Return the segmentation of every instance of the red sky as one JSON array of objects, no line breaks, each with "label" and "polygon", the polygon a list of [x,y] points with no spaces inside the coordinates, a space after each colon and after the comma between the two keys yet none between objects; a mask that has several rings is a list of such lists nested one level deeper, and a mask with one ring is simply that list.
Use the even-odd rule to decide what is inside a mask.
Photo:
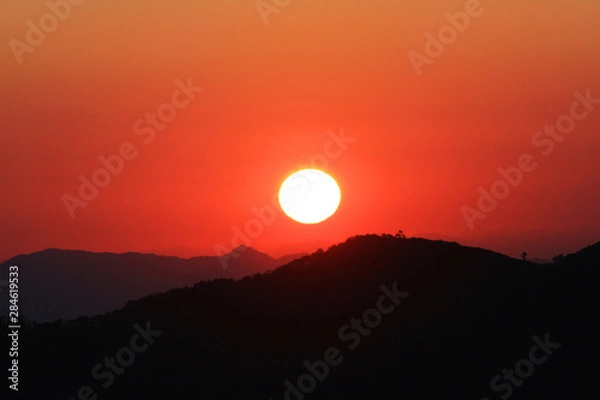
[{"label": "red sky", "polygon": [[[234,227],[242,228],[254,217],[251,208],[270,204],[285,176],[323,151],[332,131],[355,140],[324,168],[338,180],[342,190],[342,203],[337,213],[325,223],[310,226],[298,224],[277,211],[276,220],[251,241],[251,246],[275,255],[340,241],[354,234],[404,231],[409,235],[449,238],[516,255],[525,250],[540,258],[575,250],[600,239],[599,168],[600,103],[588,111],[582,103],[575,109],[586,116],[547,155],[531,141],[536,132],[570,114],[575,92],[600,98],[600,4],[596,1],[482,1],[478,7],[468,1],[332,1],[296,0],[267,17],[267,26],[253,1],[131,1],[121,4],[87,1],[71,6],[71,11],[42,42],[27,48],[28,19],[38,28],[50,8],[43,2],[10,1],[2,3],[0,36],[6,44],[0,54],[0,119],[2,123],[0,223],[0,259],[49,247],[106,251],[147,251],[187,245],[213,254],[216,245],[230,246]],[[478,187],[488,190],[501,177],[496,169],[514,167],[525,153],[538,165],[485,218],[474,221],[471,230],[461,210],[466,206],[477,209]],[[102,164],[97,158],[117,154],[122,143],[130,143],[136,153],[85,208],[76,208],[73,219],[63,201],[63,195],[78,196],[81,175],[89,179]],[[426,33],[436,34],[448,22],[444,14],[466,10],[478,10],[466,29],[449,42],[442,53],[416,71],[408,56],[411,51],[425,55]],[[147,134],[136,135],[133,124],[171,101],[177,82],[189,81],[204,91],[175,97],[181,107],[174,118],[146,144]]]}]

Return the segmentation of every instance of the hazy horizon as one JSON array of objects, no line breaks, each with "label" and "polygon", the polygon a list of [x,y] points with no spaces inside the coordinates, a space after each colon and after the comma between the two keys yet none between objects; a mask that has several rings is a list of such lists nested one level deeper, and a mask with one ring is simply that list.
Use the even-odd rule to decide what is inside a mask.
[{"label": "hazy horizon", "polygon": [[[463,246],[476,247],[497,252],[515,258],[520,258],[523,251],[527,252],[530,259],[542,259],[550,261],[554,256],[574,253],[588,246],[598,242],[598,237],[594,228],[576,230],[583,235],[575,238],[570,232],[543,232],[531,233],[530,237],[516,238],[507,233],[501,236],[485,237],[475,240],[468,241],[448,235],[432,233],[412,235],[408,232],[408,237],[457,242]],[[122,253],[133,252],[145,254],[154,254],[164,256],[173,256],[186,259],[194,257],[205,256],[213,257],[223,255],[216,253],[213,249],[190,246],[174,246],[158,249],[95,249],[61,248],[54,245],[0,258],[3,262],[21,254],[29,254],[45,250],[49,248],[58,248],[62,250],[80,250],[94,252]],[[286,243],[273,248],[264,249],[256,246],[248,246],[275,259],[291,255],[303,253],[309,254],[319,249],[325,249],[347,239],[343,238],[337,242],[328,242],[324,241],[304,243]],[[378,232],[364,232],[363,234],[370,234]],[[393,232],[379,232],[382,233],[393,234]]]}]

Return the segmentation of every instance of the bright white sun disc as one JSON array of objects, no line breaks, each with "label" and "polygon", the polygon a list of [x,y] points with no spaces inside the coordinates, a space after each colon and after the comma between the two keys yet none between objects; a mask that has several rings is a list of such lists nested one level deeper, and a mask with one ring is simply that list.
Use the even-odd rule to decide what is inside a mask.
[{"label": "bright white sun disc", "polygon": [[335,213],[341,201],[341,191],[336,181],[329,175],[322,171],[315,169],[305,169],[296,172],[289,176],[283,183],[279,192],[279,202],[286,215],[298,222],[306,224],[315,224],[324,221]]}]

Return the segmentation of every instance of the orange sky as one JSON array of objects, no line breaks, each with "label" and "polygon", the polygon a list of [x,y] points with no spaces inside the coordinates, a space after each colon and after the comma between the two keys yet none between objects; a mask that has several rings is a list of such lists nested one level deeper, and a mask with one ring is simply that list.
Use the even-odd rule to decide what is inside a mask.
[{"label": "orange sky", "polygon": [[[435,34],[448,22],[444,14],[464,11],[468,1],[292,1],[264,21],[252,0],[223,2],[134,0],[116,4],[86,0],[75,6],[38,45],[20,53],[13,51],[16,41],[27,47],[28,19],[37,27],[49,9],[45,3],[10,0],[1,5],[2,25],[0,118],[2,122],[0,224],[0,258],[51,247],[107,251],[147,251],[185,245],[213,252],[216,245],[230,246],[235,226],[242,228],[253,216],[251,207],[269,205],[285,176],[323,151],[332,131],[354,139],[325,169],[341,183],[342,203],[337,214],[323,224],[308,226],[296,223],[281,214],[250,245],[273,254],[311,247],[310,243],[337,242],[353,234],[405,231],[408,235],[431,234],[518,255],[522,249],[543,257],[574,250],[600,238],[599,180],[600,104],[546,156],[531,142],[535,132],[570,112],[576,90],[600,98],[600,3],[594,0],[556,1],[482,1],[468,27],[417,75],[408,55],[411,50],[425,55],[425,33]],[[477,206],[479,186],[488,189],[499,179],[498,168],[516,166],[522,154],[530,154],[538,165],[484,220],[476,220],[471,231],[460,208]],[[121,144],[129,142],[136,153],[85,208],[77,208],[72,219],[61,196],[78,194],[81,174],[89,179],[102,165],[97,157],[118,154]],[[184,84],[189,80],[204,91],[176,97],[183,108],[148,144],[132,125],[171,100],[178,80]]]}]

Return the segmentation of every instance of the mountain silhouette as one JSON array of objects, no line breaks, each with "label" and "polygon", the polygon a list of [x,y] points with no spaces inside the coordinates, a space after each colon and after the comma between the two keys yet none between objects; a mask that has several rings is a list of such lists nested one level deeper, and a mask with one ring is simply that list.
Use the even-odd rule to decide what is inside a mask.
[{"label": "mountain silhouette", "polygon": [[[61,250],[53,248],[27,255],[20,255],[0,264],[0,273],[4,276],[8,276],[8,266],[13,265],[19,266],[19,278],[22,284],[20,288],[20,312],[29,319],[35,321],[49,321],[101,314],[124,306],[126,302],[157,292],[165,291],[173,288],[193,285],[199,281],[220,278],[228,278],[239,279],[245,276],[276,268],[302,255],[292,255],[277,259],[251,248],[237,249],[222,258],[206,256],[187,259],[170,256],[159,256],[152,254],[130,253],[119,254],[66,250]],[[0,315],[6,316],[8,309],[2,308]]]},{"label": "mountain silhouette", "polygon": [[[456,243],[379,235],[355,236],[324,251],[320,250],[271,271],[238,280],[216,279],[131,301],[121,310],[89,318],[40,324],[23,323],[20,340],[26,344],[20,352],[22,394],[28,398],[77,398],[77,393],[92,393],[103,399],[164,398],[300,400],[307,399],[585,399],[597,398],[600,354],[598,314],[600,303],[600,242],[551,264],[541,265],[476,248],[464,247]],[[110,373],[102,363],[115,356],[127,365]],[[131,362],[123,348],[148,344]],[[0,341],[8,345],[6,334]]]}]

